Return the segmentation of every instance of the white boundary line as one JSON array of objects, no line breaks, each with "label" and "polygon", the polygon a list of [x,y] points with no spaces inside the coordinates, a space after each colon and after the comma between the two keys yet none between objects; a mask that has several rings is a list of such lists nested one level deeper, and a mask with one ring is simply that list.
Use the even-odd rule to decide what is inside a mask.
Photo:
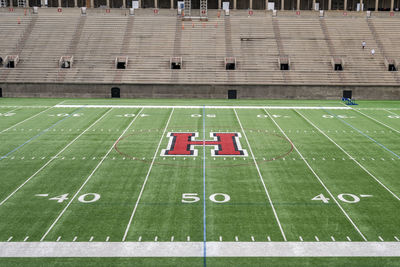
[{"label": "white boundary line", "polygon": [[271,109],[318,109],[316,110],[322,109],[347,110],[352,108],[345,106],[338,106],[324,107],[314,106],[316,107],[310,106],[175,106],[147,105],[149,106],[143,105],[57,105],[54,107],[61,108],[75,108],[79,107],[92,108],[155,108],[172,109],[170,108],[179,109],[197,109],[201,108],[212,109],[258,109],[262,108]]},{"label": "white boundary line", "polygon": [[54,107],[49,107],[51,108],[48,108],[28,118],[15,124],[14,125],[9,127],[9,128],[2,130],[0,133],[1,135],[4,132],[8,131],[8,130],[13,128],[29,120],[34,118],[39,115],[53,108]]},{"label": "white boundary line", "polygon": [[329,140],[334,144],[344,153],[352,160],[362,169],[369,175],[384,188],[398,200],[400,201],[400,198],[395,194],[387,187],[377,178],[371,173],[362,165],[346,151],[332,139],[320,129],[301,113],[295,110],[293,110],[297,113],[302,117],[310,124],[321,133]]},{"label": "white boundary line", "polygon": [[295,145],[273,118],[268,112],[269,111],[265,110],[268,116],[274,123],[285,137],[293,144],[293,146],[297,153],[298,153],[309,169],[314,175],[315,176],[326,191],[334,201],[346,217],[363,239],[365,241],[367,241],[366,237],[363,234],[350,217],[327,187],[318,175],[309,164],[307,161],[300,152]]},{"label": "white boundary line", "polygon": [[240,120],[238,115],[236,111],[236,109],[234,109],[234,112],[236,116],[238,122],[240,126],[244,136],[250,152],[257,170],[260,179],[262,183],[266,194],[274,214],[276,220],[278,224],[280,230],[283,237],[284,241],[287,241],[286,237],[279,219],[274,206],[271,198],[267,188],[264,181],[261,173],[257,163],[255,159],[255,157],[249,142],[246,134],[243,128]]},{"label": "white boundary line", "polygon": [[124,242],[126,239],[128,233],[137,208],[142,195],[146,184],[150,174],[153,165],[158,154],[159,149],[164,137],[169,124],[171,118],[174,111],[174,109],[173,107],[169,117],[161,137],[151,163],[148,171],[144,181],[143,183],[138,197],[131,215],[124,234],[122,241]]},{"label": "white boundary line", "polygon": [[75,138],[61,150],[54,156],[51,157],[49,161],[48,161],[38,170],[24,182],[18,187],[9,195],[2,201],[0,202],[0,206],[2,205],[11,197],[18,191],[27,183],[33,178],[47,166],[56,158],[62,153],[79,138],[85,133],[99,121],[109,113],[112,109],[111,109],[105,113],[97,120],[85,130]]},{"label": "white boundary line", "polygon": [[[0,257],[94,257],[203,257],[203,242],[0,242]],[[350,242],[345,242],[207,242],[208,257],[400,257],[400,242]]]},{"label": "white boundary line", "polygon": [[65,212],[83,188],[91,178],[103,162],[107,157],[114,147],[115,143],[122,137],[135,121],[139,116],[143,110],[143,107],[140,111],[129,124],[119,137],[113,144],[108,151],[102,158],[101,160],[90,174],[85,181],[78,190],[65,207],[55,220],[53,223],[39,241],[43,241],[55,225]]},{"label": "white boundary line", "polygon": [[368,118],[388,128],[400,134],[400,131],[397,130],[389,126],[382,122],[381,122],[374,118],[369,116],[370,115],[367,115],[364,113],[356,109],[351,109],[358,112]]}]

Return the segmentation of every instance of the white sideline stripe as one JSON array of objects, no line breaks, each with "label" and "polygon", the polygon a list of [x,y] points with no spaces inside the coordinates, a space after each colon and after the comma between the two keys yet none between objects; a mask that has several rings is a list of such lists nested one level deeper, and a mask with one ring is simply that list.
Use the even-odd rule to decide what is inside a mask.
[{"label": "white sideline stripe", "polygon": [[[203,257],[203,242],[0,242],[0,257]],[[400,257],[400,242],[207,242],[207,257]]]},{"label": "white sideline stripe", "polygon": [[299,111],[298,113],[295,109],[295,112],[299,114],[302,117],[310,124],[321,133],[334,144],[343,152],[352,160],[362,169],[368,174],[384,188],[398,200],[400,201],[400,198],[393,192],[387,187],[377,178],[371,173],[362,165],[353,157],[339,145],[332,139],[319,128],[314,124],[307,118],[302,114]]},{"label": "white sideline stripe", "polygon": [[400,131],[399,131],[384,123],[360,111],[356,109],[351,109],[358,112],[368,118],[388,128],[398,133],[400,133]]},{"label": "white sideline stripe", "polygon": [[[366,237],[363,234],[356,225],[347,213],[333,195],[310,165],[297,148],[292,141],[285,133],[273,118],[268,112],[266,109],[265,111],[269,117],[274,123],[285,137],[291,142],[294,148],[299,155],[305,163],[309,169],[314,175],[330,196],[346,217],[361,236],[364,240],[365,241],[367,241]],[[295,109],[294,111],[298,113]]]},{"label": "white sideline stripe", "polygon": [[21,124],[29,120],[34,118],[39,115],[53,108],[55,106],[48,108],[28,118],[15,124],[12,126],[11,126],[8,128],[1,131],[0,134]]},{"label": "white sideline stripe", "polygon": [[284,240],[285,241],[287,241],[286,237],[279,219],[274,206],[271,198],[259,168],[254,155],[251,147],[246,134],[243,128],[240,120],[236,111],[236,109],[233,110],[235,114],[244,136],[249,149],[254,163],[256,167],[258,173],[268,199],[278,225]]},{"label": "white sideline stripe", "polygon": [[[18,187],[9,195],[1,202],[0,201],[0,206],[2,205],[11,197],[18,191],[27,183],[33,178],[47,166],[62,153],[79,138],[92,127],[106,115],[113,109],[110,109],[84,131],[80,134],[68,144],[54,156],[49,158],[51,159],[48,161],[38,170],[30,177]],[[49,194],[40,194],[44,196],[46,195],[47,196]]]},{"label": "white sideline stripe", "polygon": [[[139,116],[135,116],[133,120],[131,121],[127,127],[117,139],[113,144],[105,155],[90,174],[85,181],[81,186],[62,211],[58,216],[53,223],[39,241],[43,241],[48,234],[52,229],[68,208],[76,197],[91,178],[103,162],[107,157],[114,147],[115,143],[122,137]],[[143,111],[143,107],[139,112],[138,115]]]},{"label": "white sideline stripe", "polygon": [[134,216],[140,200],[142,195],[153,165],[156,158],[158,154],[159,149],[166,132],[168,126],[171,118],[174,111],[174,108],[172,108],[171,112],[161,137],[151,163],[148,171],[144,181],[143,183],[138,197],[131,215],[124,234],[122,241],[125,241]]},{"label": "white sideline stripe", "polygon": [[[314,106],[316,107],[308,106],[205,106],[206,109],[258,109],[262,108],[271,109],[315,109],[319,110],[322,109],[343,110],[352,109],[346,106],[345,107],[341,106],[322,107]],[[61,108],[76,108],[80,107],[91,108],[157,108],[172,109],[170,108],[179,109],[193,109],[204,108],[204,106],[171,106],[149,105],[92,105],[57,105],[54,107]]]},{"label": "white sideline stripe", "polygon": [[0,108],[44,108],[55,107],[56,105],[60,105],[65,101],[63,101],[59,103],[54,106],[28,106],[12,105],[0,105]]}]

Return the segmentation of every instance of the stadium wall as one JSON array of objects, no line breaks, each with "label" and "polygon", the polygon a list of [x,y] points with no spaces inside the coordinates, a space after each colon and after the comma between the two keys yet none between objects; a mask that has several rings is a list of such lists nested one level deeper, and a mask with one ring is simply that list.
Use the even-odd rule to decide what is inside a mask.
[{"label": "stadium wall", "polygon": [[353,99],[380,100],[400,100],[400,88],[397,86],[334,86],[312,85],[218,85],[212,84],[208,85],[178,84],[180,85],[162,84],[78,84],[25,83],[4,83],[0,85],[3,97],[42,97],[97,98],[111,98],[111,88],[120,88],[120,98],[217,98],[224,99],[228,98],[228,90],[237,90],[237,99],[337,99],[343,97],[343,90],[351,90]]}]

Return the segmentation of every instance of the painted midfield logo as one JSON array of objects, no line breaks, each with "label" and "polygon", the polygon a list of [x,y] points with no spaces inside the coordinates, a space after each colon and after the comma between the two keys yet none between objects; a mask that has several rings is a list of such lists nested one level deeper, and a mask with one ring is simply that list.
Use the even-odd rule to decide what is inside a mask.
[{"label": "painted midfield logo", "polygon": [[214,146],[214,149],[210,151],[212,156],[248,156],[246,149],[242,149],[239,139],[242,135],[239,133],[217,133],[211,132],[209,136],[213,138],[213,140],[202,141],[204,140],[194,140],[200,135],[196,132],[188,133],[178,133],[170,132],[166,135],[169,137],[169,141],[167,149],[163,149],[161,152],[161,156],[197,156],[199,151],[193,147],[198,146]]}]

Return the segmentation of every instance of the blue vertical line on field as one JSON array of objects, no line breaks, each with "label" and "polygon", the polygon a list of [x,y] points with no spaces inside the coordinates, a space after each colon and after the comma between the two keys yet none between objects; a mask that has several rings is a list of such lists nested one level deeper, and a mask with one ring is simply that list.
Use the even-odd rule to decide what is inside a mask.
[{"label": "blue vertical line on field", "polygon": [[205,158],[206,160],[205,141],[205,106],[203,106],[203,266],[205,267],[206,265],[206,186],[205,180],[206,178],[206,174],[205,176],[206,171]]},{"label": "blue vertical line on field", "polygon": [[60,120],[55,123],[46,129],[42,131],[38,134],[28,140],[19,146],[15,148],[6,154],[2,156],[1,155],[0,161],[7,157],[18,150],[25,145],[39,137],[53,128],[63,121],[70,117],[77,112],[84,108],[86,106],[82,106],[67,116]]},{"label": "blue vertical line on field", "polygon": [[399,159],[400,159],[400,156],[398,155],[394,152],[389,149],[385,146],[374,139],[368,135],[363,132],[344,120],[340,118],[334,114],[330,112],[329,111],[324,109],[324,111],[328,113],[341,121],[355,130],[375,143],[380,146],[384,149],[389,152],[395,156]]}]

